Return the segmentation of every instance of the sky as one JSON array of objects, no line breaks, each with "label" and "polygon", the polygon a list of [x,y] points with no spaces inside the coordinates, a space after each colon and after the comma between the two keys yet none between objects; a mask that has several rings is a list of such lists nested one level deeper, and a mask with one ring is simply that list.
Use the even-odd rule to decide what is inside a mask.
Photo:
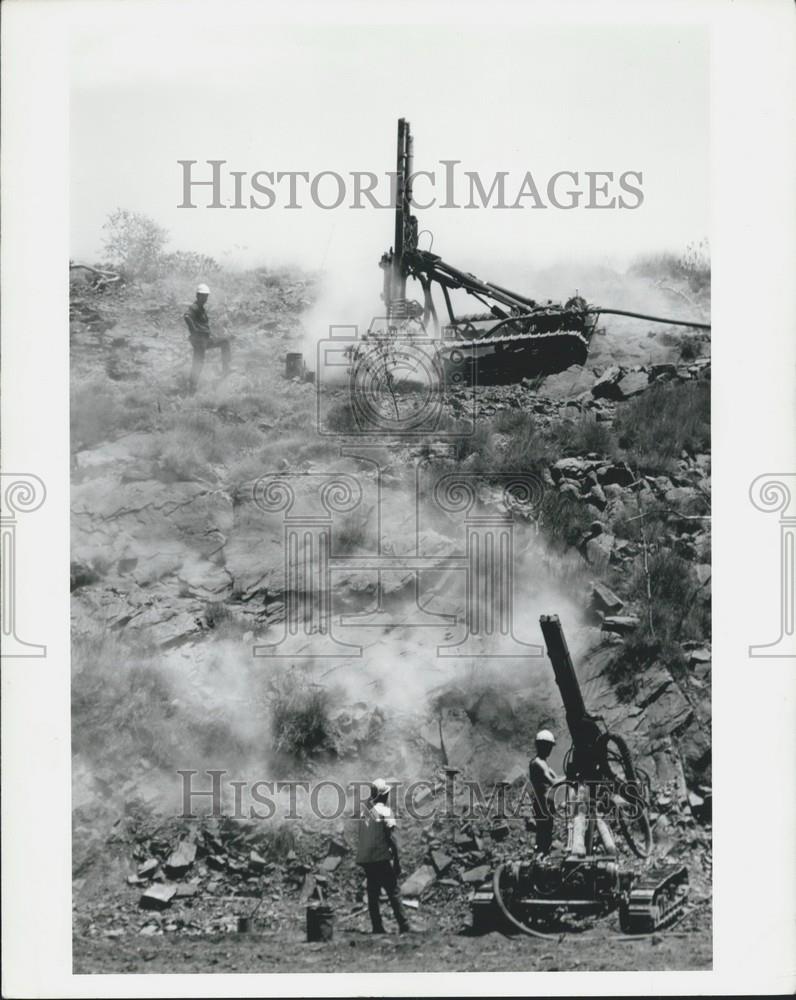
[{"label": "sky", "polygon": [[[709,234],[709,52],[706,33],[694,26],[496,24],[473,25],[301,24],[270,23],[254,14],[206,21],[192,5],[165,4],[160,17],[136,18],[137,4],[96,5],[92,17],[73,26],[70,110],[71,256],[78,260],[101,260],[102,223],[117,206],[147,214],[170,232],[170,249],[204,252],[224,263],[247,265],[296,263],[310,270],[372,267],[392,241],[392,213],[369,207],[358,211],[345,205],[332,210],[317,209],[303,193],[301,210],[287,210],[287,188],[278,185],[278,203],[269,210],[182,208],[182,160],[198,160],[197,176],[209,176],[208,159],[225,160],[224,171],[263,171],[369,171],[381,175],[394,168],[396,118],[409,118],[415,138],[415,169],[441,170],[441,159],[461,160],[460,170],[478,171],[489,185],[495,171],[506,171],[510,202],[528,170],[541,190],[556,171],[587,171],[642,171],[644,202],[637,210],[433,209],[417,212],[421,228],[433,232],[433,250],[455,265],[497,280],[519,260],[538,267],[560,260],[625,261],[642,252],[682,249]],[[226,196],[232,202],[232,182],[225,172]],[[200,190],[196,205],[208,204]]]}]

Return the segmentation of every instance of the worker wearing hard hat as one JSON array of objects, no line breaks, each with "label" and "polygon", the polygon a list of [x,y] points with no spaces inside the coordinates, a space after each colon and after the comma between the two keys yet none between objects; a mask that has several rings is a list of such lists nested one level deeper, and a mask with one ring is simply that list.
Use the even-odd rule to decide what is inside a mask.
[{"label": "worker wearing hard hat", "polygon": [[193,360],[190,378],[190,391],[195,393],[204,364],[206,350],[220,349],[222,365],[222,377],[229,373],[231,354],[230,343],[227,338],[218,338],[211,335],[208,315],[205,307],[210,291],[206,284],[199,284],[196,290],[196,298],[183,316],[189,331],[189,340],[193,349]]},{"label": "worker wearing hard hat", "polygon": [[559,778],[547,762],[555,743],[555,738],[552,732],[543,728],[535,736],[536,755],[531,761],[529,767],[529,775],[533,793],[533,807],[536,826],[536,849],[542,853],[548,853],[552,845],[553,833],[553,804],[550,799],[550,789]]},{"label": "worker wearing hard hat", "polygon": [[382,920],[379,901],[381,889],[384,888],[398,924],[400,934],[409,931],[410,927],[404,912],[397,880],[402,875],[395,836],[396,820],[388,805],[389,785],[382,778],[372,781],[369,799],[363,804],[360,816],[356,862],[363,867],[366,875],[368,907],[373,933],[378,934],[386,933]]}]

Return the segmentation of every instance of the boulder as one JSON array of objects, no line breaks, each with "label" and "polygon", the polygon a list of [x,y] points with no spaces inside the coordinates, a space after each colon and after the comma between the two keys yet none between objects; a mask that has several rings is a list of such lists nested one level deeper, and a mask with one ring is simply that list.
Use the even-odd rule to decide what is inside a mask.
[{"label": "boulder", "polygon": [[627,463],[623,462],[617,462],[600,466],[597,470],[597,475],[600,483],[604,489],[610,485],[617,485],[623,487],[629,486],[636,481],[633,471]]},{"label": "boulder", "polygon": [[171,852],[165,863],[165,867],[166,873],[169,877],[176,878],[182,877],[188,870],[194,862],[197,850],[196,844],[191,841],[185,840],[180,842],[177,848]]},{"label": "boulder", "polygon": [[602,622],[601,631],[615,633],[619,635],[624,635],[638,628],[640,624],[640,619],[635,616],[606,616]]},{"label": "boulder", "polygon": [[481,865],[464,872],[461,879],[466,883],[479,883],[484,881],[489,875],[491,870],[489,865]]},{"label": "boulder", "polygon": [[655,381],[668,381],[677,377],[677,366],[671,363],[660,363],[651,365],[649,370],[650,380]]},{"label": "boulder", "polygon": [[607,497],[600,485],[593,485],[584,498],[588,503],[592,505],[600,512],[604,510],[607,505]]},{"label": "boulder", "polygon": [[614,543],[614,536],[604,532],[599,535],[588,540],[585,545],[585,557],[587,561],[597,572],[602,573],[607,569]]},{"label": "boulder", "polygon": [[603,398],[611,400],[619,400],[623,397],[616,386],[623,374],[623,369],[617,366],[610,366],[592,385],[591,392],[594,398]]},{"label": "boulder", "polygon": [[580,479],[586,476],[593,464],[587,460],[575,457],[562,458],[554,464],[551,471],[554,480],[558,481],[563,478],[572,479]]},{"label": "boulder", "polygon": [[139,905],[144,909],[163,910],[170,906],[171,901],[177,893],[177,886],[169,883],[160,883],[154,884],[147,889],[140,898]]},{"label": "boulder", "polygon": [[137,869],[137,876],[140,878],[145,879],[153,876],[158,869],[159,865],[158,859],[150,858],[140,864]]},{"label": "boulder", "polygon": [[711,662],[711,651],[705,648],[700,648],[691,650],[689,657],[689,666],[693,668],[694,667]]},{"label": "boulder", "polygon": [[317,884],[316,878],[311,873],[307,873],[303,882],[299,897],[299,903],[303,905],[307,902],[315,891]]},{"label": "boulder", "polygon": [[618,381],[617,386],[621,399],[627,399],[638,394],[648,388],[649,384],[649,377],[647,372],[643,370],[630,372],[625,375]]},{"label": "boulder", "polygon": [[185,898],[190,898],[196,895],[199,887],[197,883],[193,882],[189,883],[182,883],[177,886],[174,898],[176,899]]},{"label": "boulder", "polygon": [[401,887],[402,894],[411,897],[419,897],[425,889],[435,881],[436,877],[436,873],[433,867],[429,865],[422,865],[405,881]]},{"label": "boulder", "polygon": [[266,861],[257,851],[252,849],[249,855],[249,867],[252,872],[257,874],[262,873],[266,866]]},{"label": "boulder", "polygon": [[596,582],[592,584],[591,602],[594,609],[608,615],[616,615],[623,609],[624,603],[612,590],[602,583]]},{"label": "boulder", "polygon": [[437,875],[443,875],[450,867],[452,863],[452,858],[440,850],[435,850],[430,852],[430,859]]},{"label": "boulder", "polygon": [[482,847],[481,839],[471,831],[468,830],[458,831],[454,838],[454,844],[457,850],[465,852],[470,851],[480,851]]}]

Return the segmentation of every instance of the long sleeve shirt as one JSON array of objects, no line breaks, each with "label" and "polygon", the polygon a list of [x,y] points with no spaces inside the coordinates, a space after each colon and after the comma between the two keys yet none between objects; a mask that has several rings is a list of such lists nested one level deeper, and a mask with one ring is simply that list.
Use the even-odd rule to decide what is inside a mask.
[{"label": "long sleeve shirt", "polygon": [[205,307],[197,302],[193,302],[188,308],[184,315],[184,319],[189,329],[191,334],[198,334],[202,336],[210,336],[210,330],[209,319]]}]

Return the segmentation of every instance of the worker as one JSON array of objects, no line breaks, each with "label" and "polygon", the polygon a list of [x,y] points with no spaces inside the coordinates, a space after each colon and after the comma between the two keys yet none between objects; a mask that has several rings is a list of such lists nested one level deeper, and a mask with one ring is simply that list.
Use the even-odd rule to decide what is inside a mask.
[{"label": "worker", "polygon": [[195,393],[204,364],[206,350],[221,349],[222,378],[229,374],[231,354],[230,343],[227,338],[218,338],[211,336],[209,318],[205,307],[210,291],[206,284],[199,284],[196,290],[196,298],[183,316],[189,331],[189,340],[193,349],[193,359],[190,380],[190,392]]},{"label": "worker", "polygon": [[531,761],[529,767],[530,782],[533,790],[533,805],[536,828],[536,850],[544,855],[551,850],[553,835],[553,804],[550,799],[550,789],[559,778],[547,762],[555,743],[555,738],[551,731],[542,728],[535,736],[536,755]]},{"label": "worker", "polygon": [[367,881],[368,909],[374,935],[386,933],[382,920],[379,901],[381,889],[384,888],[398,924],[400,934],[408,932],[410,927],[404,912],[398,884],[401,868],[395,836],[396,821],[387,803],[389,796],[389,785],[382,779],[375,779],[370,786],[370,796],[362,806],[359,822],[359,829],[356,862],[363,867]]}]

